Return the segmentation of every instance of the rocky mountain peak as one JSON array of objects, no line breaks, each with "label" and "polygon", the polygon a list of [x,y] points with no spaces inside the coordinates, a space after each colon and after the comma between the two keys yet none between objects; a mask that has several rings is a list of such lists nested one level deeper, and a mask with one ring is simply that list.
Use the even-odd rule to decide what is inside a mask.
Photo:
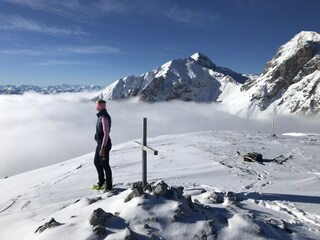
[{"label": "rocky mountain peak", "polygon": [[299,42],[301,43],[309,41],[318,42],[320,41],[320,34],[316,32],[312,31],[301,31],[300,33],[296,34],[290,42],[293,41]]},{"label": "rocky mountain peak", "polygon": [[309,32],[303,31],[295,36],[288,42],[280,47],[272,60],[266,64],[265,68],[263,73],[265,74],[271,71],[273,73],[272,76],[271,81],[281,77],[286,80],[290,82],[297,73],[302,69],[305,64],[313,58],[320,53],[320,34],[313,32]]},{"label": "rocky mountain peak", "polygon": [[[317,91],[310,91],[313,89],[317,89],[319,81],[313,81],[314,77],[317,76],[320,69],[320,33],[303,31],[294,36],[291,40],[286,43],[279,48],[275,56],[267,63],[261,76],[256,81],[247,83],[241,88],[244,90],[248,90],[252,93],[251,101],[258,105],[260,110],[264,110],[276,101],[279,101],[278,106],[286,104],[290,111],[291,112],[304,112],[312,108],[315,112],[320,110],[320,103],[314,104],[314,98],[318,99],[318,95]],[[296,91],[301,91],[298,89],[305,89],[306,94],[303,93],[299,99],[292,101],[292,97]],[[291,99],[289,103],[287,102]]]},{"label": "rocky mountain peak", "polygon": [[210,69],[214,70],[216,69],[216,65],[206,56],[203,54],[199,52],[197,52],[190,56],[192,57],[189,57],[198,63],[202,66],[207,68]]},{"label": "rocky mountain peak", "polygon": [[177,99],[185,101],[208,102],[216,101],[219,97],[223,89],[243,82],[247,78],[235,72],[230,69],[216,66],[208,57],[200,53],[196,53],[191,56],[183,59],[171,60],[154,70],[137,77],[133,76],[120,79],[108,86],[102,94],[105,99],[122,99],[132,97],[137,97],[142,100],[147,102],[166,101]]}]

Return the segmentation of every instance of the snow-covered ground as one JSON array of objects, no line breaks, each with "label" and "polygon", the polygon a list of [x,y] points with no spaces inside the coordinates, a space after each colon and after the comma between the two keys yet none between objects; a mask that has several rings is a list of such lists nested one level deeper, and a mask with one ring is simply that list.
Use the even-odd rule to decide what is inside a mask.
[{"label": "snow-covered ground", "polygon": [[[320,183],[320,173],[319,156],[320,135],[309,133],[288,133],[275,137],[255,131],[205,131],[183,134],[165,135],[148,139],[148,144],[159,151],[159,156],[148,155],[148,182],[158,187],[160,179],[166,182],[171,190],[167,196],[157,198],[154,193],[147,191],[143,196],[124,202],[125,198],[129,195],[133,183],[141,180],[141,149],[132,141],[127,142],[114,146],[111,155],[111,166],[113,170],[114,186],[118,194],[111,196],[107,193],[101,193],[90,189],[91,185],[97,182],[92,153],[64,162],[0,180],[0,240],[43,239],[184,239],[320,239]],[[103,223],[104,234],[95,235],[89,222],[89,218],[94,210],[99,208],[113,214]],[[237,152],[243,153],[256,151],[263,155],[263,163],[244,162]],[[52,218],[62,224],[36,233],[37,228],[47,222]],[[223,198],[226,192],[235,192],[236,202]],[[183,186],[183,196],[179,195],[173,186]],[[280,164],[275,160],[289,158]]]}]

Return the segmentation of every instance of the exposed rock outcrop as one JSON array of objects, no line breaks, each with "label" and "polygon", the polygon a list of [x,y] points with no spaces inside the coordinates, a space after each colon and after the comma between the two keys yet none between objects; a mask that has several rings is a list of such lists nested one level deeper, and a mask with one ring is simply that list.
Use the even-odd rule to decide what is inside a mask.
[{"label": "exposed rock outcrop", "polygon": [[251,102],[255,105],[262,111],[266,110],[270,105],[276,101],[275,111],[287,112],[287,110],[292,113],[312,113],[320,111],[319,92],[320,71],[320,35],[315,32],[301,32],[295,36],[292,40],[281,46],[272,60],[266,64],[265,68],[262,74],[257,80],[248,82],[243,85],[242,90],[247,91],[251,94]]}]

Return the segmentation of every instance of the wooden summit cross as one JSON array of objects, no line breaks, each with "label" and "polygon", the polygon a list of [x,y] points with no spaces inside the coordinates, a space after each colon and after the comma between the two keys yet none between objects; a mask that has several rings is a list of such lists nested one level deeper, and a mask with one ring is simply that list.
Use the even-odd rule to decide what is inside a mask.
[{"label": "wooden summit cross", "polygon": [[158,151],[148,146],[147,145],[147,118],[143,118],[143,136],[142,143],[135,141],[134,142],[138,144],[142,147],[142,182],[144,188],[147,184],[147,152],[153,153],[154,155],[158,155]]}]

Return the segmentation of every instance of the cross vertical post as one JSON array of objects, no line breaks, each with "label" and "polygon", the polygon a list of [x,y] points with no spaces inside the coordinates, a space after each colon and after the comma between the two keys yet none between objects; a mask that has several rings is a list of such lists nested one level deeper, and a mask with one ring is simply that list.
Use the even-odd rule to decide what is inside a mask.
[{"label": "cross vertical post", "polygon": [[[142,162],[143,160],[142,167],[142,180],[143,186],[144,188],[147,184],[147,152],[144,150],[142,150]],[[143,142],[142,146],[145,147],[147,146],[147,118],[143,118]]]},{"label": "cross vertical post", "polygon": [[152,155],[158,155],[158,150],[156,150],[148,146],[147,145],[147,118],[143,118],[143,130],[142,143],[135,141],[134,142],[141,146],[142,150],[142,183],[143,187],[146,187],[147,185],[147,152],[152,153],[154,154]]}]

